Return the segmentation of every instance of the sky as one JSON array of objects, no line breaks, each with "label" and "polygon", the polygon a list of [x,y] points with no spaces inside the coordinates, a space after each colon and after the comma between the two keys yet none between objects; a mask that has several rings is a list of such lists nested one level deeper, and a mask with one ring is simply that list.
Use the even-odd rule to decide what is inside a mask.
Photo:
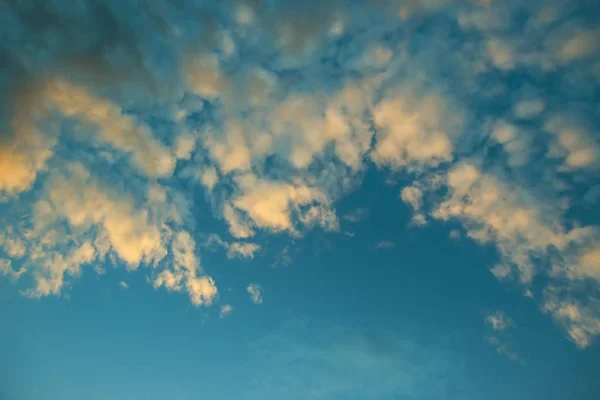
[{"label": "sky", "polygon": [[6,0],[0,4],[0,400],[157,400],[161,399],[422,400],[591,400],[600,398],[600,7],[595,1],[437,0],[234,0],[226,2],[191,0],[118,1],[114,0]]}]

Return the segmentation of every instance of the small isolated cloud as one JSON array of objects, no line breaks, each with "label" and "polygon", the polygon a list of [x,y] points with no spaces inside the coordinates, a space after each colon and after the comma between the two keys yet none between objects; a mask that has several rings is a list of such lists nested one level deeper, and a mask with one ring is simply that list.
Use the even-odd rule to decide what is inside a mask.
[{"label": "small isolated cloud", "polygon": [[236,258],[250,258],[250,259],[254,258],[255,253],[260,249],[259,245],[252,243],[235,242],[228,245],[227,255],[229,259]]},{"label": "small isolated cloud", "polygon": [[487,314],[485,318],[485,322],[493,332],[493,333],[486,337],[486,342],[495,348],[497,353],[505,356],[511,360],[518,363],[523,364],[524,360],[518,353],[514,351],[508,343],[509,337],[508,330],[514,327],[514,323],[511,318],[506,315],[503,311],[499,310]]},{"label": "small isolated cloud", "polygon": [[362,221],[368,216],[368,210],[365,208],[357,208],[357,209],[347,214],[342,217],[343,220],[348,222],[355,223]]},{"label": "small isolated cloud", "polygon": [[258,304],[262,304],[263,302],[262,294],[261,292],[262,288],[259,285],[252,283],[247,287],[247,292],[248,292],[253,303]]},{"label": "small isolated cloud", "polygon": [[497,336],[491,336],[486,338],[487,343],[494,347],[495,347],[497,353],[505,356],[512,361],[522,364],[526,361],[522,358],[519,354],[512,350],[507,344],[502,342]]},{"label": "small isolated cloud", "polygon": [[453,240],[460,240],[462,236],[460,231],[456,229],[455,229],[451,231],[449,235],[449,238]]},{"label": "small isolated cloud", "polygon": [[226,304],[222,306],[220,310],[220,318],[222,319],[228,316],[232,313],[233,309],[232,305]]},{"label": "small isolated cloud", "polygon": [[97,275],[101,276],[106,274],[107,270],[103,267],[98,265],[94,267],[94,271],[95,271]]},{"label": "small isolated cloud", "polygon": [[286,245],[276,257],[274,263],[273,262],[273,267],[286,267],[292,264],[293,261],[290,252],[290,247]]},{"label": "small isolated cloud", "polygon": [[124,290],[128,289],[129,287],[129,286],[126,282],[122,281],[119,282],[119,287]]},{"label": "small isolated cloud", "polygon": [[393,242],[385,240],[382,240],[374,246],[374,249],[390,249],[395,247],[395,245]]},{"label": "small isolated cloud", "polygon": [[513,327],[514,324],[511,318],[505,315],[504,311],[496,311],[488,314],[485,318],[485,322],[489,325],[496,331],[503,331],[509,328]]}]

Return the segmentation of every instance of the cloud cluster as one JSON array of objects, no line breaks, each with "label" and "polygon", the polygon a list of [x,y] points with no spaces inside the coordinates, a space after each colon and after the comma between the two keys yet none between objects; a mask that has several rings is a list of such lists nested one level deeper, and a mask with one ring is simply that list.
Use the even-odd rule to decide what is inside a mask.
[{"label": "cloud cluster", "polygon": [[[598,201],[590,188],[598,185],[600,146],[597,133],[600,114],[591,105],[600,82],[599,30],[580,4],[555,1],[516,7],[510,2],[473,1],[373,2],[359,10],[346,0],[301,2],[241,0],[224,4],[158,0],[141,8],[112,1],[84,1],[66,9],[60,0],[54,0],[32,10],[24,3],[4,4],[0,24],[7,39],[0,46],[0,100],[7,105],[0,113],[0,273],[17,282],[24,294],[33,297],[61,294],[85,267],[104,272],[107,262],[130,270],[143,269],[154,287],[187,294],[194,305],[210,305],[217,297],[216,284],[201,267],[192,203],[198,185],[204,190],[214,216],[223,220],[233,239],[215,240],[231,258],[253,258],[262,245],[246,241],[266,233],[297,237],[316,227],[333,232],[340,230],[335,201],[357,188],[369,167],[403,178],[398,197],[414,210],[413,225],[450,221],[459,222],[467,238],[496,247],[500,260],[490,271],[500,280],[516,279],[578,346],[585,347],[599,334],[600,228],[587,222],[581,210],[585,192],[588,206]],[[255,302],[263,301],[258,286],[247,287]],[[346,221],[359,221],[365,213],[345,216]]]}]

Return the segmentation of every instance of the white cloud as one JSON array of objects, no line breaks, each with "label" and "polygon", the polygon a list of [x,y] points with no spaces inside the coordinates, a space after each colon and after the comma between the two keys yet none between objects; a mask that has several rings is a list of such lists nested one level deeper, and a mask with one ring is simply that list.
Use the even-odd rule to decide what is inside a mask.
[{"label": "white cloud", "polygon": [[357,223],[363,220],[367,217],[369,211],[365,208],[357,208],[357,209],[347,214],[342,217],[343,220],[346,221],[353,223]]},{"label": "white cloud", "polygon": [[574,32],[561,43],[558,55],[559,60],[563,63],[568,63],[582,59],[600,51],[600,31],[588,31],[579,29]]},{"label": "white cloud", "polygon": [[495,311],[487,314],[485,318],[485,322],[491,326],[494,330],[499,331],[503,331],[514,326],[512,319],[506,315],[503,311]]},{"label": "white cloud", "polygon": [[186,160],[190,158],[196,146],[196,138],[191,135],[187,134],[182,134],[176,138],[174,151],[175,155],[178,159],[184,159]]},{"label": "white cloud", "polygon": [[553,116],[547,120],[544,126],[545,130],[553,134],[555,142],[555,147],[551,149],[548,155],[553,158],[563,158],[565,167],[569,169],[580,169],[597,168],[600,162],[600,144],[596,141],[591,133],[571,116],[558,114]]},{"label": "white cloud", "polygon": [[487,53],[491,62],[496,67],[502,70],[510,70],[515,68],[517,62],[516,57],[511,46],[504,42],[500,40],[496,39],[490,39],[487,43]]},{"label": "white cloud", "polygon": [[218,174],[216,168],[212,167],[208,167],[201,173],[200,178],[200,182],[207,187],[209,191],[212,191],[215,185],[217,184],[218,180]]},{"label": "white cloud", "polygon": [[496,177],[482,173],[478,168],[471,164],[461,164],[450,170],[447,176],[447,181],[450,194],[448,199],[439,204],[432,214],[434,218],[445,220],[456,218],[462,221],[466,228],[467,235],[478,242],[485,243],[491,242],[495,243],[504,259],[518,268],[522,283],[530,283],[535,273],[535,268],[531,256],[545,254],[549,246],[564,246],[564,231],[556,225],[553,216],[559,211],[549,207],[544,211],[544,206],[536,203],[527,192],[512,184],[510,188]]},{"label": "white cloud", "polygon": [[511,275],[512,271],[510,267],[504,264],[498,264],[496,265],[490,269],[490,271],[496,278],[500,280],[508,278]]},{"label": "white cloud", "polygon": [[498,337],[494,336],[489,336],[491,337],[487,337],[487,342],[491,345],[495,347],[497,353],[505,356],[512,361],[522,364],[525,362],[521,356],[517,353],[512,350],[511,349],[508,344],[502,342]]},{"label": "white cloud", "polygon": [[10,279],[13,280],[17,280],[19,279],[21,275],[25,273],[25,268],[20,268],[17,272],[13,269],[11,264],[11,260],[4,259],[0,258],[0,275],[6,276]]},{"label": "white cloud", "polygon": [[124,290],[128,289],[129,287],[129,286],[126,282],[122,281],[119,282],[119,287]]},{"label": "white cloud", "polygon": [[214,245],[218,245],[227,250],[227,256],[229,259],[240,258],[254,258],[256,252],[262,248],[260,246],[254,243],[246,242],[227,242],[223,240],[216,234],[210,234],[205,244],[209,249]]},{"label": "white cloud", "polygon": [[274,263],[273,262],[273,267],[286,267],[292,264],[293,260],[291,255],[290,252],[290,247],[286,245],[276,257]]},{"label": "white cloud", "polygon": [[228,80],[221,72],[219,62],[216,56],[209,54],[203,54],[192,58],[185,64],[185,73],[187,78],[188,88],[193,92],[205,98],[214,98],[220,95],[226,88],[228,84]]},{"label": "white cloud", "polygon": [[448,113],[446,106],[440,97],[427,96],[421,99],[398,97],[385,99],[378,104],[373,111],[373,118],[378,130],[376,136],[376,143],[370,158],[378,165],[388,165],[393,167],[422,166],[434,167],[452,159],[453,145],[449,135],[446,129],[454,130],[456,126],[460,124],[459,118]]},{"label": "white cloud", "polygon": [[237,210],[242,211],[248,216],[248,222],[243,225],[239,222],[240,212],[232,213],[232,209],[226,211],[225,217],[229,223],[231,232],[234,236],[242,238],[253,235],[250,228],[246,228],[248,223],[260,228],[275,231],[288,231],[292,232],[295,230],[292,216],[293,212],[305,217],[307,213],[302,211],[300,207],[316,202],[327,205],[329,201],[324,193],[318,188],[309,186],[300,180],[291,183],[278,181],[271,181],[260,179],[252,174],[245,174],[236,179],[239,188],[241,193],[232,199],[231,203]]},{"label": "white cloud", "polygon": [[508,154],[509,159],[508,164],[513,167],[520,167],[524,165],[529,161],[531,142],[531,137],[530,133],[511,124],[504,121],[498,121],[494,126],[491,135],[496,141],[502,145],[504,149]]},{"label": "white cloud", "polygon": [[[402,19],[443,9],[448,21],[472,36],[459,45],[439,39],[448,32],[444,22],[431,27],[432,38],[420,34],[418,49],[407,58],[404,44],[387,37],[385,44],[377,40],[398,21],[390,20],[359,34],[349,47],[330,35],[358,33],[352,17],[330,5],[324,12],[281,13],[276,24],[263,7],[243,1],[234,10],[235,25],[206,38],[214,49],[167,60],[163,65],[179,65],[187,94],[182,98],[151,98],[149,103],[179,102],[165,106],[168,118],[177,124],[167,136],[157,126],[141,122],[153,116],[111,87],[82,86],[60,76],[31,82],[14,90],[15,112],[3,121],[0,139],[0,200],[9,202],[0,224],[11,227],[0,232],[0,245],[9,259],[2,264],[2,274],[14,278],[31,273],[34,287],[24,291],[29,296],[60,295],[87,264],[100,273],[106,261],[132,269],[148,266],[154,286],[187,293],[194,304],[210,304],[218,294],[215,284],[201,269],[185,182],[174,182],[172,175],[178,160],[185,160],[187,174],[208,188],[212,211],[227,222],[232,237],[245,240],[258,233],[284,232],[295,237],[317,225],[326,230],[339,230],[334,204],[361,181],[370,159],[379,168],[409,173],[416,181],[403,189],[400,197],[416,211],[410,223],[422,226],[433,219],[460,222],[466,235],[479,243],[495,245],[501,259],[490,271],[500,280],[518,278],[532,297],[536,298],[581,348],[598,335],[598,302],[579,288],[600,280],[598,257],[600,235],[596,228],[583,226],[565,210],[578,200],[572,186],[585,186],[598,171],[600,148],[593,126],[594,111],[574,103],[571,98],[585,99],[597,76],[598,30],[588,30],[576,20],[562,21],[564,11],[551,5],[522,7],[527,23],[512,24],[513,10],[502,2],[474,0],[459,7],[457,16],[440,0],[404,2],[397,12]],[[555,98],[538,97],[544,90],[515,94],[497,75],[511,75],[519,87],[521,75],[545,77],[557,77]],[[480,104],[493,110],[498,100],[516,99],[501,120],[481,127]],[[229,256],[252,257],[258,250],[258,244],[221,241]],[[348,67],[351,59],[353,71],[340,80],[322,56]],[[233,69],[239,48],[252,51],[254,63]],[[537,275],[542,273],[554,290],[539,295]],[[200,128],[192,116],[194,111],[207,112]],[[497,82],[493,90],[486,89],[484,78]],[[489,142],[503,149],[496,159]],[[72,129],[61,129],[64,117],[70,119]],[[330,39],[341,47],[329,54]],[[103,164],[96,171],[95,154]],[[273,73],[292,68],[294,74]],[[547,148],[547,159],[537,158]],[[528,79],[528,85],[545,79]],[[15,196],[32,188],[24,197]]]},{"label": "white cloud", "polygon": [[195,241],[188,232],[180,231],[174,238],[172,244],[173,264],[171,269],[165,269],[158,273],[155,278],[153,284],[155,288],[164,287],[169,291],[187,291],[191,302],[196,306],[204,305],[207,306],[211,305],[218,292],[216,287],[212,278],[208,276],[198,276],[203,272],[195,253]]},{"label": "white cloud", "polygon": [[568,334],[570,339],[580,348],[584,348],[590,345],[593,337],[600,335],[600,300],[593,298],[589,298],[584,303],[579,299],[573,298],[563,293],[555,287],[550,287],[545,290],[545,301],[542,307],[544,311],[551,314],[558,323],[565,329]]},{"label": "white cloud", "polygon": [[91,142],[105,143],[124,153],[131,153],[135,164],[148,175],[154,177],[164,177],[172,175],[175,165],[175,158],[171,152],[154,139],[148,127],[138,124],[130,117],[122,113],[120,108],[107,100],[95,95],[85,88],[75,85],[65,80],[55,79],[48,82],[44,92],[43,96],[66,117],[73,117],[84,123],[91,124],[97,127],[97,138]]},{"label": "white cloud", "polygon": [[520,101],[515,104],[513,108],[513,112],[516,117],[520,119],[531,119],[537,116],[545,110],[545,104],[543,99],[537,98],[531,99],[525,99]]},{"label": "white cloud", "polygon": [[373,247],[376,249],[390,249],[395,247],[395,245],[393,242],[385,240],[383,240],[379,242]]},{"label": "white cloud", "polygon": [[89,230],[94,226],[98,226],[105,232],[111,249],[132,269],[137,268],[141,262],[148,263],[159,261],[167,254],[160,228],[148,218],[148,214],[142,211],[136,211],[132,199],[115,193],[100,185],[90,176],[88,171],[80,164],[71,164],[66,177],[60,176],[55,177],[48,189],[48,197],[38,202],[36,206],[36,222],[42,230],[43,225],[57,219],[65,219],[73,229]]},{"label": "white cloud", "polygon": [[251,283],[247,288],[247,292],[248,292],[253,303],[257,304],[261,304],[263,303],[263,299],[261,291],[262,291],[261,287],[257,284]]},{"label": "white cloud", "polygon": [[233,310],[233,308],[231,305],[227,304],[225,305],[223,305],[220,310],[220,314],[219,314],[221,319],[225,318],[231,314]]},{"label": "white cloud", "polygon": [[0,248],[3,248],[7,255],[13,259],[18,259],[24,257],[26,253],[27,247],[25,241],[14,233],[12,227],[6,227],[6,232],[0,232]]},{"label": "white cloud", "polygon": [[422,205],[423,192],[420,188],[413,186],[408,186],[403,188],[401,192],[401,197],[403,201],[411,206],[413,210],[418,211],[421,209]]},{"label": "white cloud", "polygon": [[227,253],[228,258],[254,258],[255,253],[261,248],[256,244],[252,243],[234,242],[229,245]]},{"label": "white cloud", "polygon": [[97,266],[94,266],[94,271],[95,271],[97,275],[101,276],[106,274],[107,271],[106,268],[103,267],[99,265],[95,265]]}]

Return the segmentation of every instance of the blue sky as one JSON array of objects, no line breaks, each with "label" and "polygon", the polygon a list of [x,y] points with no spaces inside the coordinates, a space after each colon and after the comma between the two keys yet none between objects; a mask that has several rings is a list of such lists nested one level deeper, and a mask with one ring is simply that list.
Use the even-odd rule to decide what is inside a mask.
[{"label": "blue sky", "polygon": [[600,107],[600,8],[589,1],[401,0],[333,1],[239,0],[228,2],[159,0],[142,5],[129,2],[52,0],[36,5],[12,0],[0,4],[0,317],[0,399],[46,400],[95,399],[554,399],[597,399],[600,395],[597,371],[600,366]]}]

